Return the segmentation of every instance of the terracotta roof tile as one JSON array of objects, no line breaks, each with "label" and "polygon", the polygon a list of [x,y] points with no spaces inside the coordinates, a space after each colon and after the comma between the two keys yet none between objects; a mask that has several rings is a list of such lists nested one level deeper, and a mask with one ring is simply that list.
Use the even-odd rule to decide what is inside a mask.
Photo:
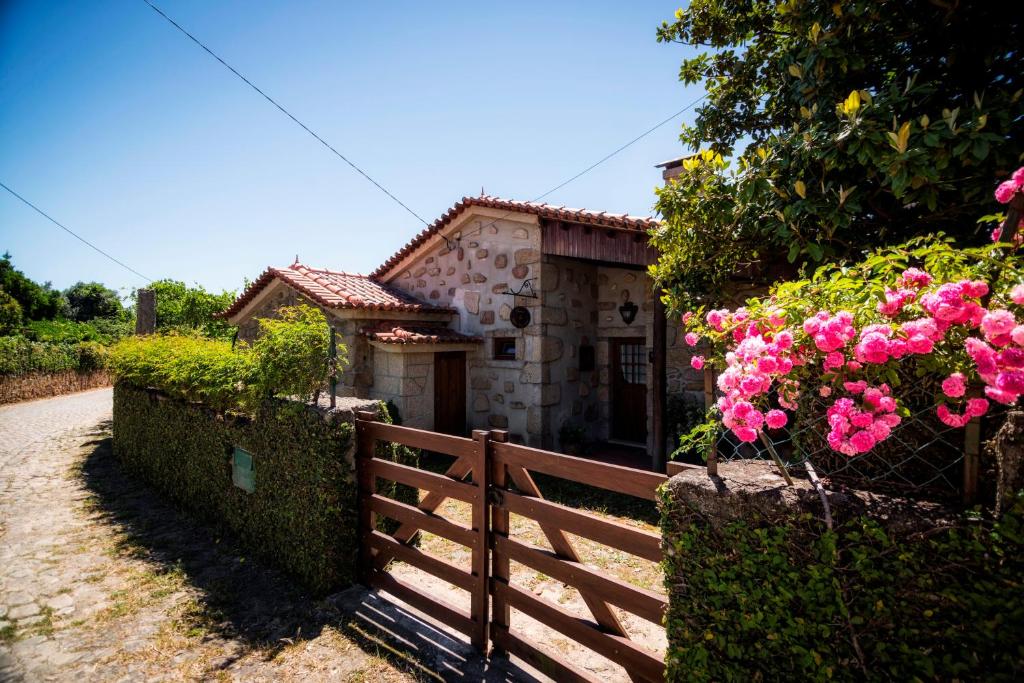
[{"label": "terracotta roof tile", "polygon": [[382,321],[365,327],[360,330],[360,334],[371,340],[385,343],[406,344],[474,343],[483,343],[483,338],[467,335],[439,324],[412,323],[408,322]]},{"label": "terracotta roof tile", "polygon": [[338,309],[364,309],[403,312],[451,312],[452,309],[438,307],[421,301],[397,289],[377,281],[371,276],[311,268],[297,262],[286,268],[269,268],[240,295],[230,307],[219,315],[225,319],[238,313],[274,279],[279,279],[324,307]]},{"label": "terracotta roof tile", "polygon": [[504,199],[485,195],[477,197],[465,197],[428,227],[417,235],[407,244],[372,273],[370,277],[382,277],[448,225],[465,209],[475,206],[536,215],[542,218],[605,227],[646,232],[661,225],[655,218],[598,212],[539,203]]}]

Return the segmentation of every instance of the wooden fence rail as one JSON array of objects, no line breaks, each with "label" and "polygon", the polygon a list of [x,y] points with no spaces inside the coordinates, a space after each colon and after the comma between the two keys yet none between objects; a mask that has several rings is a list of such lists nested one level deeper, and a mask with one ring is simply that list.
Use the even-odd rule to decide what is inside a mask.
[{"label": "wooden fence rail", "polygon": [[[540,473],[651,501],[657,500],[657,488],[668,479],[667,475],[612,465],[509,443],[505,431],[474,431],[471,439],[380,423],[372,412],[358,414],[358,445],[357,467],[360,490],[361,572],[365,584],[388,592],[468,636],[475,647],[486,654],[490,645],[518,656],[557,680],[586,681],[593,677],[528,637],[513,624],[513,609],[536,620],[624,667],[633,680],[658,681],[664,676],[664,656],[632,641],[612,606],[659,625],[668,604],[665,594],[635,586],[584,564],[567,534],[577,535],[655,563],[662,559],[661,535],[603,516],[544,499],[530,472]],[[579,616],[514,584],[510,570],[513,561],[577,589],[591,615]],[[388,563],[395,560],[407,563],[469,593],[469,612],[397,579],[387,572]],[[453,456],[455,460],[444,475],[384,460],[375,456],[377,442],[390,442]],[[471,550],[471,566],[462,568],[413,546],[419,531],[435,534]],[[552,549],[546,549],[510,536],[510,516],[514,514],[536,521]],[[414,487],[422,492],[416,506],[383,497],[375,490],[378,478]],[[448,497],[469,503],[473,514],[470,528],[436,513]],[[391,536],[376,530],[376,515],[392,519],[400,526]],[[670,475],[690,466],[672,464]]]}]

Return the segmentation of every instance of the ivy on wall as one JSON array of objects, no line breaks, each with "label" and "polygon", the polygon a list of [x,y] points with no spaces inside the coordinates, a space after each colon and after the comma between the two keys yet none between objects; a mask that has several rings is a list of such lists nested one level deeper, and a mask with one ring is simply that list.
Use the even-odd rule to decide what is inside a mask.
[{"label": "ivy on wall", "polygon": [[[354,468],[354,426],[340,413],[325,413],[305,404],[278,400],[263,401],[251,417],[218,413],[202,405],[168,397],[157,392],[119,383],[114,390],[114,453],[127,469],[203,520],[226,528],[257,556],[287,572],[317,594],[347,586],[355,580],[359,542],[357,530],[357,489]],[[255,491],[249,494],[231,484],[231,454],[236,445],[254,455]],[[397,458],[414,465],[416,453],[391,447],[380,456]],[[398,492],[407,503],[410,492]]]},{"label": "ivy on wall", "polygon": [[836,680],[1014,680],[1024,674],[1024,495],[999,522],[963,519],[939,522],[925,532],[901,532],[863,515],[830,530],[808,514],[771,519],[753,514],[730,521],[713,522],[665,492],[662,498],[662,524],[666,550],[664,565],[670,604],[666,619],[668,636],[667,681]]}]

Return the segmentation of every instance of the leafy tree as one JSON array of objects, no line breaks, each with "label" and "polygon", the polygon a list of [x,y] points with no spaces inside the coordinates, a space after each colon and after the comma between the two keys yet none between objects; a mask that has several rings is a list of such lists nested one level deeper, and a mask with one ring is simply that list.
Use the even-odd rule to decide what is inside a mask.
[{"label": "leafy tree", "polygon": [[22,310],[20,305],[15,298],[0,288],[0,335],[7,335],[13,333],[20,327],[22,320]]},{"label": "leafy tree", "polygon": [[68,302],[70,319],[80,322],[84,322],[99,318],[117,318],[123,314],[123,308],[118,293],[97,282],[79,282],[66,290],[64,294]]},{"label": "leafy tree", "polygon": [[1024,16],[1017,6],[1000,2],[920,0],[694,0],[658,29],[658,40],[707,48],[682,62],[679,77],[686,84],[703,83],[707,99],[692,125],[683,127],[681,141],[697,153],[684,162],[681,175],[658,193],[658,207],[667,225],[652,238],[664,255],[653,271],[679,303],[694,294],[715,292],[737,271],[762,273],[768,264],[788,262],[796,266],[859,255],[867,249],[901,242],[917,234],[943,231],[965,244],[980,241],[983,233],[973,218],[989,209],[997,182],[1017,167],[1024,151],[1024,50],[1020,50]]},{"label": "leafy tree", "polygon": [[0,287],[16,300],[21,308],[24,319],[29,320],[49,320],[63,315],[66,311],[66,301],[60,291],[54,290],[48,282],[43,285],[39,285],[13,266],[10,253],[5,253],[0,259]]},{"label": "leafy tree", "polygon": [[199,331],[206,336],[228,338],[233,334],[233,327],[226,322],[214,317],[218,313],[226,309],[235,299],[235,292],[224,291],[219,294],[209,292],[199,285],[191,287],[180,281],[166,279],[151,283],[148,287],[154,291],[156,302],[157,326],[158,331]]}]

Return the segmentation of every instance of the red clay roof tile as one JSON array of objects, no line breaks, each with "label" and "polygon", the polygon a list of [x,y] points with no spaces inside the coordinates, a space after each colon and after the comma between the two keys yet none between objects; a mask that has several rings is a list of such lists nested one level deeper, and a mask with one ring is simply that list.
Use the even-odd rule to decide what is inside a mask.
[{"label": "red clay roof tile", "polygon": [[240,295],[230,307],[219,315],[223,318],[228,318],[238,313],[261,291],[275,279],[279,279],[324,307],[338,309],[365,309],[402,312],[452,312],[452,309],[438,307],[421,301],[397,289],[364,275],[311,268],[296,262],[286,268],[269,268]]},{"label": "red clay roof tile", "polygon": [[439,324],[434,324],[386,321],[382,321],[372,325],[368,325],[360,330],[360,334],[371,340],[385,343],[406,344],[474,343],[483,343],[482,337],[467,335]]}]

